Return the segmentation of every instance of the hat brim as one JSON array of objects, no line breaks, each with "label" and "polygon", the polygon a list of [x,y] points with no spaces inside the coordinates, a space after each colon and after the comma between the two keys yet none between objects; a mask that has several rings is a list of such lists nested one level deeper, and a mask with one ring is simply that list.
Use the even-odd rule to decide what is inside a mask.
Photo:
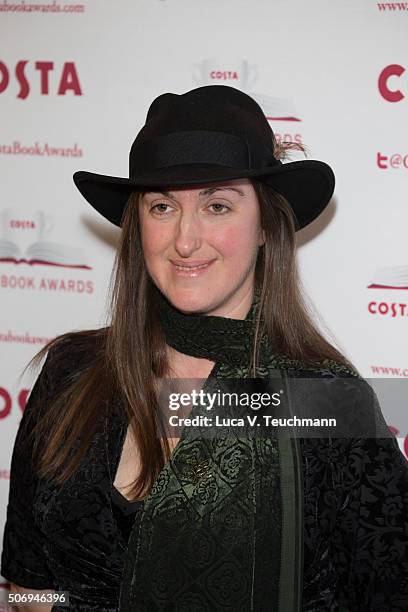
[{"label": "hat brim", "polygon": [[197,185],[241,178],[256,178],[270,185],[287,199],[293,210],[297,221],[296,230],[301,229],[317,218],[327,205],[333,195],[335,184],[335,176],[329,165],[324,162],[316,160],[302,160],[282,164],[273,167],[253,170],[239,170],[231,167],[209,164],[193,164],[163,168],[155,175],[143,176],[133,179],[105,175],[84,171],[75,172],[73,176],[75,184],[89,204],[109,221],[120,227],[123,213],[131,193],[139,189],[150,190],[155,187],[175,187]]}]

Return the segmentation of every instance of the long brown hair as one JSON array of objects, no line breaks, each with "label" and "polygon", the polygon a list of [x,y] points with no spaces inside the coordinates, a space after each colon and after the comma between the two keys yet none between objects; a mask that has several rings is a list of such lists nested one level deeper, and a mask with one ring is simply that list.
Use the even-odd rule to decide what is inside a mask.
[{"label": "long brown hair", "polygon": [[[168,375],[170,366],[167,359],[165,337],[151,292],[152,284],[145,265],[140,240],[138,218],[140,192],[133,192],[122,217],[122,230],[113,268],[109,296],[109,325],[101,329],[65,333],[52,340],[35,355],[26,367],[39,362],[51,348],[54,355],[52,374],[43,383],[47,408],[34,429],[34,447],[38,477],[51,477],[59,483],[65,482],[75,471],[90,445],[103,412],[119,402],[130,426],[140,459],[140,471],[129,494],[131,499],[137,499],[147,494],[171,452],[167,438],[158,436],[158,427],[155,379]],[[332,360],[355,370],[351,363],[319,333],[308,310],[297,273],[295,225],[292,209],[285,198],[268,185],[252,180],[259,203],[261,224],[266,236],[265,244],[259,249],[255,273],[255,286],[260,292],[259,316],[252,354],[247,357],[254,377],[261,333],[265,330],[276,353],[310,366],[320,365],[325,360]],[[275,143],[275,155],[282,159],[290,148],[304,150],[302,145]],[[75,364],[64,361],[64,347],[75,347],[74,358]]]}]

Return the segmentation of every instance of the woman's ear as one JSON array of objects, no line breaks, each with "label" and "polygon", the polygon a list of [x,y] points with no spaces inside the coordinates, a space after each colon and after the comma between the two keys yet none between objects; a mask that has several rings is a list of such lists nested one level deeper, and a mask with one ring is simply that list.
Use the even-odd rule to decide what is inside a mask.
[{"label": "woman's ear", "polygon": [[260,233],[260,236],[259,240],[258,245],[261,246],[265,243],[266,239],[266,237],[265,230],[262,229]]}]

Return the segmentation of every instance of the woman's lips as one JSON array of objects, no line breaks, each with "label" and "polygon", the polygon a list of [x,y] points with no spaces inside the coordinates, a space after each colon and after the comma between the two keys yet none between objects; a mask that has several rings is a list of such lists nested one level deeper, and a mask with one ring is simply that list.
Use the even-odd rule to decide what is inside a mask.
[{"label": "woman's lips", "polygon": [[206,272],[215,260],[211,260],[204,262],[180,262],[180,263],[172,261],[172,265],[176,275],[186,277],[195,277],[200,276]]}]

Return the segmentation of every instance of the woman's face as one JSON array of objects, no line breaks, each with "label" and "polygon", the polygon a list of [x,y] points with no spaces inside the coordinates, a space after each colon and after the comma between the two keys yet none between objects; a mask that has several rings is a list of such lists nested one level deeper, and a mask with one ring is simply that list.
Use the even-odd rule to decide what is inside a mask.
[{"label": "woman's face", "polygon": [[258,249],[264,242],[264,237],[260,224],[259,204],[251,182],[247,179],[232,180],[190,187],[176,188],[169,191],[145,192],[141,197],[139,214],[142,246],[148,272],[156,285],[175,307],[184,312],[240,318],[245,317],[252,303],[255,267]]}]

